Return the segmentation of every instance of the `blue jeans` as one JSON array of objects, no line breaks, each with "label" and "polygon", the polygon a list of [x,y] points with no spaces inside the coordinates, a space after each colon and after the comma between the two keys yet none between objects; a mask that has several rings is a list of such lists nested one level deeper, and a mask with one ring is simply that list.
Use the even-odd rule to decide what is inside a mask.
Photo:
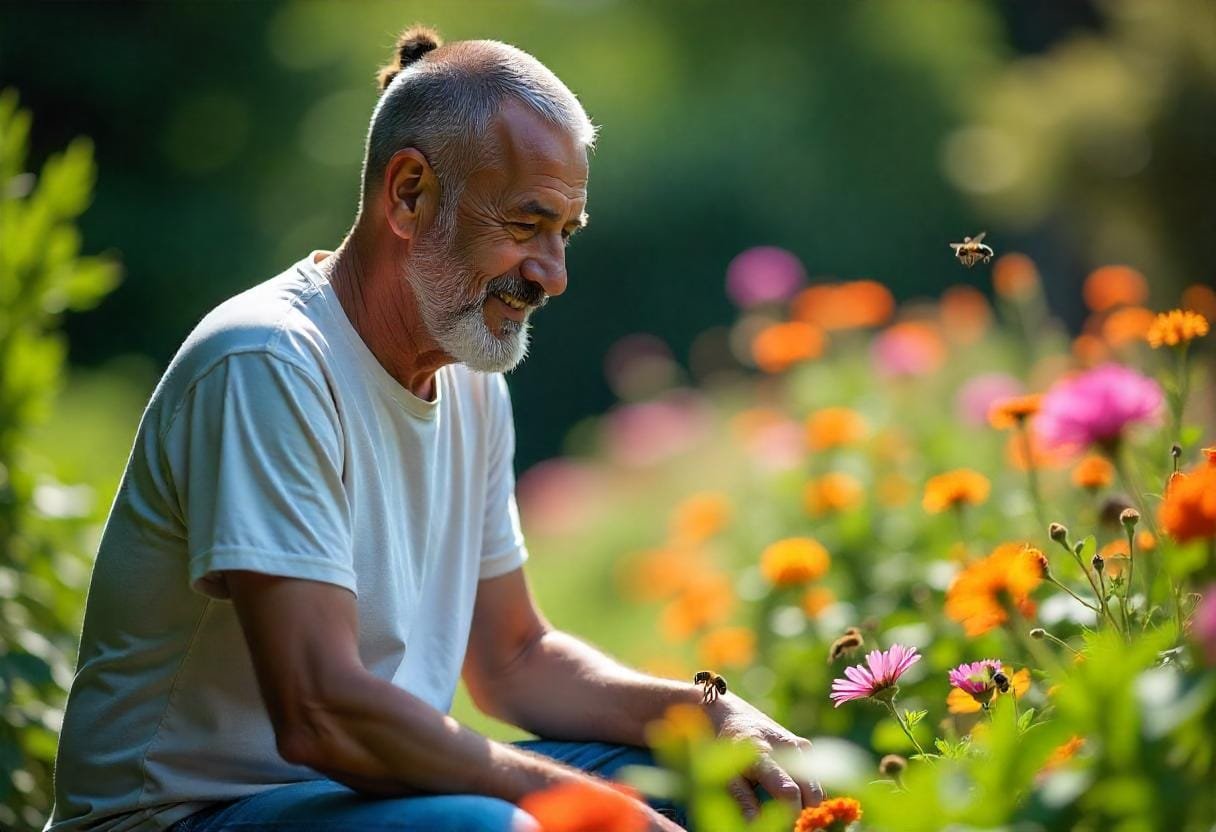
[{"label": "blue jeans", "polygon": [[[393,832],[511,832],[515,818],[522,814],[515,805],[501,799],[471,794],[381,798],[364,796],[333,780],[319,779],[271,788],[237,800],[221,803],[176,822],[168,832],[222,832],[226,830],[245,832],[298,832],[386,830]],[[520,747],[610,780],[623,765],[655,765],[647,749],[607,744],[534,740],[515,743]],[[684,826],[684,812],[671,804],[651,802],[656,809]]]}]

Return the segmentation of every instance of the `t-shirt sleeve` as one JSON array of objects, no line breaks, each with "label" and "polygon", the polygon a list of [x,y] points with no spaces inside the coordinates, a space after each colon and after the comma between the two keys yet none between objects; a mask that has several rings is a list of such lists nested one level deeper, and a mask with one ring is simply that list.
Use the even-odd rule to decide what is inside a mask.
[{"label": "t-shirt sleeve", "polygon": [[227,355],[194,384],[165,431],[162,444],[186,529],[189,579],[193,589],[220,600],[230,596],[222,571],[235,569],[332,583],[356,593],[350,509],[342,480],[344,453],[338,412],[325,386],[300,366],[263,351]]},{"label": "t-shirt sleeve", "polygon": [[500,373],[489,377],[488,404],[489,453],[487,475],[487,494],[480,573],[480,579],[498,577],[519,568],[528,558],[515,495],[514,457],[515,435],[510,395],[505,379]]}]

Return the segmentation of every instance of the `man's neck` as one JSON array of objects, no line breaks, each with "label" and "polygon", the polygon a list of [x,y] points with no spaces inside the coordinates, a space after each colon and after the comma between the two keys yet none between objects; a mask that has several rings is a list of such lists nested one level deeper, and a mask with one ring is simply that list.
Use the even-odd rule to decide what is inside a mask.
[{"label": "man's neck", "polygon": [[364,240],[357,226],[332,255],[318,265],[326,274],[352,326],[384,369],[405,388],[423,400],[432,401],[434,397],[434,374],[439,368],[453,361],[427,334],[421,320],[413,294],[389,257],[377,256],[374,241]]}]

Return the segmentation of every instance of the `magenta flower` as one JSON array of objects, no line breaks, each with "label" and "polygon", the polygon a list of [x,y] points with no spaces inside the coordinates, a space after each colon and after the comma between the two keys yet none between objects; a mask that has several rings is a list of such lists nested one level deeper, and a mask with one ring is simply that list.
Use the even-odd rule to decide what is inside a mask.
[{"label": "magenta flower", "polygon": [[836,707],[847,701],[878,697],[886,691],[893,691],[900,676],[921,657],[915,648],[894,644],[888,651],[872,651],[866,657],[866,666],[859,665],[847,667],[845,671],[846,678],[834,679],[830,696]]},{"label": "magenta flower", "polygon": [[744,308],[767,302],[788,300],[806,281],[806,272],[800,260],[790,252],[774,246],[760,246],[746,250],[734,258],[728,266],[726,285],[727,294],[737,306]]},{"label": "magenta flower", "polygon": [[1111,447],[1116,444],[1127,427],[1138,422],[1154,423],[1159,419],[1163,402],[1163,392],[1157,382],[1129,368],[1115,364],[1106,364],[1077,376],[1057,382],[1045,395],[1035,423],[1037,433],[1046,444],[1053,447],[1073,446],[1082,448],[1095,444]]},{"label": "magenta flower", "polygon": [[1192,637],[1201,651],[1203,660],[1209,667],[1216,667],[1216,583],[1209,585],[1202,595],[1202,599],[1193,614],[1190,628]]},{"label": "magenta flower", "polygon": [[948,675],[950,684],[977,698],[991,692],[994,684],[993,677],[996,673],[1001,672],[1003,668],[1000,661],[990,659],[976,662],[962,664],[949,671]]}]

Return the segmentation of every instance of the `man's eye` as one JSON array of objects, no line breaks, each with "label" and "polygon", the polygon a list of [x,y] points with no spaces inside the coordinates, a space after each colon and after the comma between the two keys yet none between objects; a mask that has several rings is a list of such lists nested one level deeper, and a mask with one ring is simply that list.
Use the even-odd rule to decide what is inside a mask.
[{"label": "man's eye", "polygon": [[521,222],[513,222],[509,224],[516,229],[528,233],[536,232],[537,224],[535,223]]}]

